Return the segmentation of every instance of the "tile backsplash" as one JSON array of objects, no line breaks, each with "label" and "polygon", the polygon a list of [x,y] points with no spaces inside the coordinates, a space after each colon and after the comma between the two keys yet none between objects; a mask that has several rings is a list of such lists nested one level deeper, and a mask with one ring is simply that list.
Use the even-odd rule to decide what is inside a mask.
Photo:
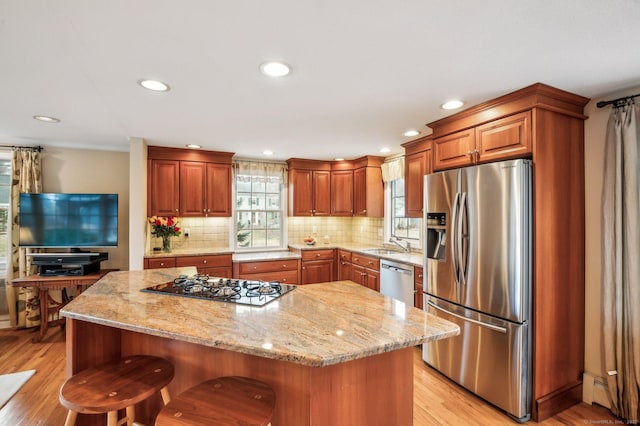
[{"label": "tile backsplash", "polygon": [[[353,243],[373,245],[381,245],[383,241],[383,232],[384,222],[383,218],[345,217],[287,217],[288,239],[289,244],[302,244],[304,237],[312,235],[321,243],[327,236],[331,243]],[[177,249],[224,248],[229,247],[230,230],[232,218],[180,218],[180,225],[183,231],[181,236],[172,238],[172,248]],[[161,238],[155,238],[150,235],[150,227],[148,227],[148,240],[151,248],[162,246]],[[188,228],[190,237],[185,237],[184,232]]]}]

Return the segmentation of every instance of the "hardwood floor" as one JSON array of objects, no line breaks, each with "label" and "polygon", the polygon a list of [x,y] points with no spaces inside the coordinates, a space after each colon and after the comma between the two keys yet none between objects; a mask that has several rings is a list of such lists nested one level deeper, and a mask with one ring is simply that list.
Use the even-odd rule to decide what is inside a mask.
[{"label": "hardwood floor", "polygon": [[[46,338],[41,343],[31,344],[32,331],[26,330],[0,330],[0,375],[34,368],[37,372],[0,411],[0,425],[63,425],[67,411],[58,403],[58,390],[65,377],[64,368],[64,331],[58,327],[50,330]],[[414,426],[439,425],[517,425],[517,423],[497,409],[451,382],[424,364],[421,359],[420,352],[417,348],[414,355]],[[541,423],[545,425],[571,425],[603,423],[614,424],[617,419],[606,408],[581,403]],[[533,421],[528,424],[539,424]]]}]

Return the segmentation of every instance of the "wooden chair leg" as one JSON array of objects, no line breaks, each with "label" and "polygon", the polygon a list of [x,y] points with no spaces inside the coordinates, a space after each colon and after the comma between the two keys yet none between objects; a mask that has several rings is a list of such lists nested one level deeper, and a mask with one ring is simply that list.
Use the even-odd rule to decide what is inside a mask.
[{"label": "wooden chair leg", "polygon": [[135,406],[131,405],[133,406],[130,406],[126,407],[127,425],[128,426],[133,426],[133,425],[135,418]]},{"label": "wooden chair leg", "polygon": [[107,413],[107,425],[110,426],[117,426],[118,424],[118,412],[116,411],[111,411]]},{"label": "wooden chair leg", "polygon": [[77,418],[77,412],[70,410],[69,410],[67,414],[64,426],[74,426]]},{"label": "wooden chair leg", "polygon": [[160,390],[164,405],[166,406],[171,400],[170,394],[167,387],[166,386],[164,387]]}]

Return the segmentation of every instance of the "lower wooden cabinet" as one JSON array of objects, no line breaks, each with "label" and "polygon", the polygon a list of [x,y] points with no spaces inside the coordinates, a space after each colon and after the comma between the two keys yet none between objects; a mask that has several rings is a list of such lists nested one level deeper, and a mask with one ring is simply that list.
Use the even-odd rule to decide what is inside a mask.
[{"label": "lower wooden cabinet", "polygon": [[423,279],[424,281],[423,274],[423,267],[414,267],[414,288],[415,292],[414,299],[414,305],[416,308],[423,309]]},{"label": "lower wooden cabinet", "polygon": [[232,254],[226,254],[222,255],[189,256],[176,257],[176,267],[195,266],[200,274],[206,274],[210,276],[228,278],[232,276]]},{"label": "lower wooden cabinet", "polygon": [[144,258],[144,269],[154,269],[167,268],[171,268],[176,266],[176,257],[156,257],[152,258]]},{"label": "lower wooden cabinet", "polygon": [[302,250],[301,273],[301,284],[307,284],[333,281],[335,278],[334,268],[335,262],[333,249],[323,249],[319,250]]},{"label": "lower wooden cabinet", "polygon": [[352,280],[352,253],[348,251],[339,249],[337,252],[337,281]]},{"label": "lower wooden cabinet", "polygon": [[353,281],[366,287],[379,292],[380,290],[380,283],[379,260],[378,258],[371,257],[353,253],[352,256],[352,281]]},{"label": "lower wooden cabinet", "polygon": [[187,256],[144,258],[144,269],[152,269],[178,267],[184,267],[195,266],[199,274],[206,274],[211,276],[228,278],[232,276],[232,254],[223,254],[219,255]]},{"label": "lower wooden cabinet", "polygon": [[277,281],[283,284],[299,284],[299,265],[300,263],[298,259],[287,259],[285,260],[261,261],[252,262],[234,263],[233,268],[234,272],[232,277],[237,278],[250,280]]}]

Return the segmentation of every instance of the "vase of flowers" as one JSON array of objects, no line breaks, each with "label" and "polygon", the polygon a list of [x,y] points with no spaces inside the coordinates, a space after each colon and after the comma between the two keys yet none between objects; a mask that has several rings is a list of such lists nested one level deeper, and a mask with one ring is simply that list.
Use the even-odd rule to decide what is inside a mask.
[{"label": "vase of flowers", "polygon": [[162,252],[171,252],[170,236],[179,236],[181,233],[181,229],[178,225],[180,220],[174,216],[166,217],[151,216],[148,220],[152,228],[151,235],[162,239]]}]

